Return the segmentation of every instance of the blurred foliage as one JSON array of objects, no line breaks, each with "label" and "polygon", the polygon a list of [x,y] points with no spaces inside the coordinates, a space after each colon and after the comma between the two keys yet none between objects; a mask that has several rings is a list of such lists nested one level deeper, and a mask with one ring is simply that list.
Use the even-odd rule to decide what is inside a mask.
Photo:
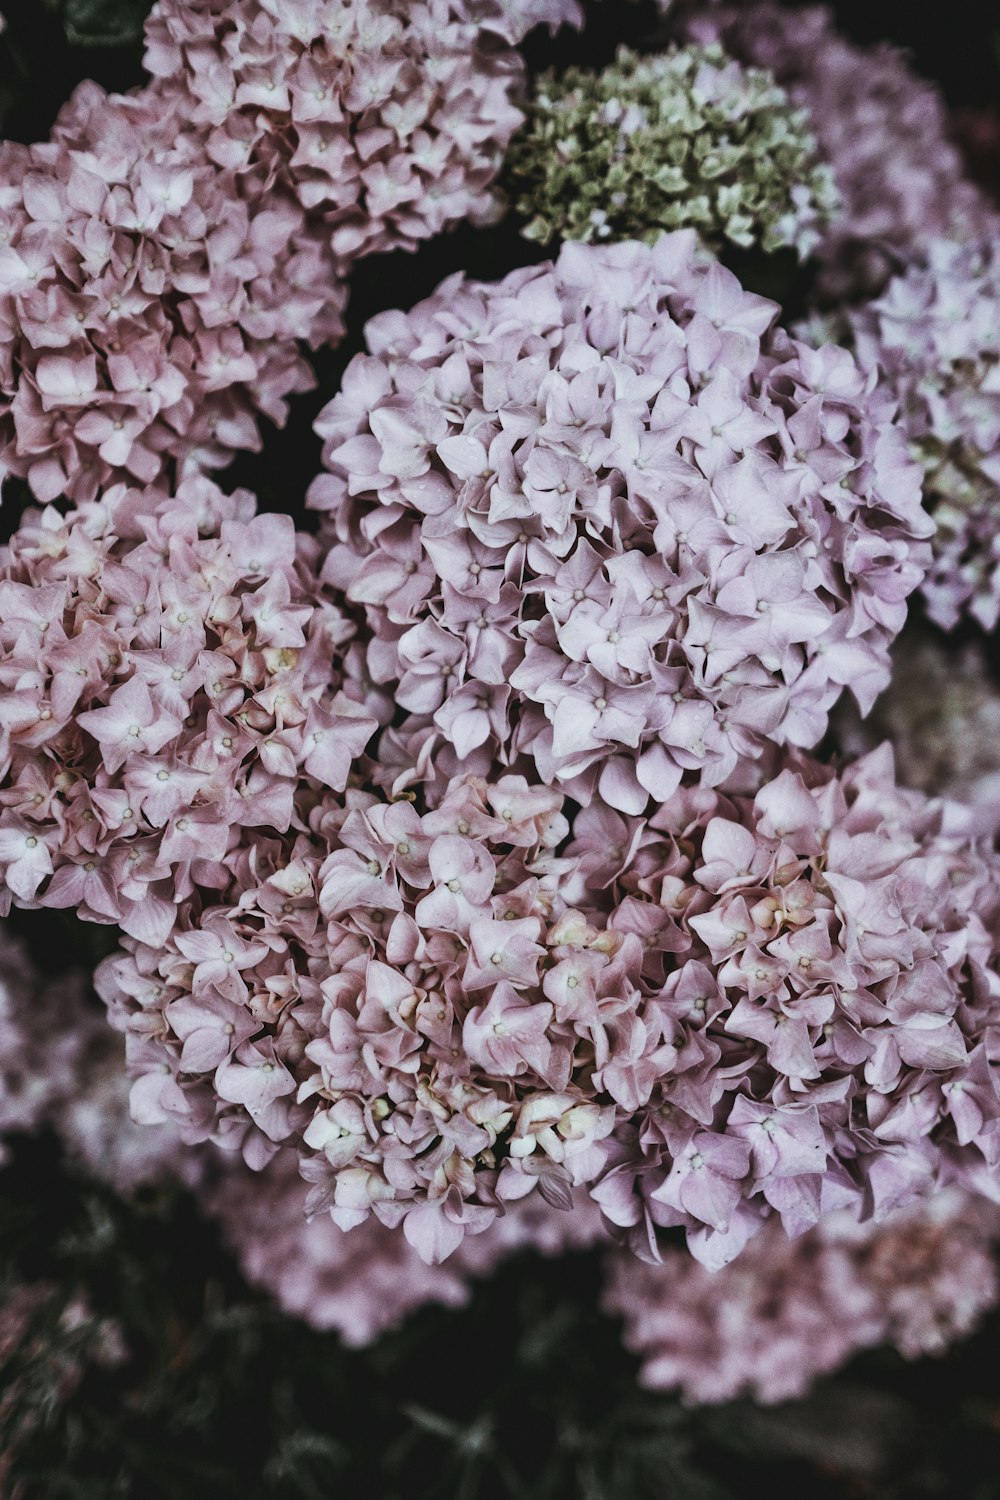
[{"label": "blurred foliage", "polygon": [[142,38],[144,21],[151,7],[152,0],[44,0],[45,4],[60,17],[67,40],[71,46],[90,47],[120,47],[139,43]]}]

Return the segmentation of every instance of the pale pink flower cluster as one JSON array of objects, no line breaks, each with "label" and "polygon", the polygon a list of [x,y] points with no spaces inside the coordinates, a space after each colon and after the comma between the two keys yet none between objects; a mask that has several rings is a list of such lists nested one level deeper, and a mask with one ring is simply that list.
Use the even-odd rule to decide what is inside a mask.
[{"label": "pale pink flower cluster", "polygon": [[914,74],[904,53],[890,44],[860,47],[837,32],[832,11],[824,6],[787,6],[768,0],[714,5],[707,0],[681,0],[666,6],[671,33],[702,42],[720,41],[741,61],[770,70],[798,106],[806,109],[824,161],[830,166],[842,203],[815,252],[823,264],[823,287],[838,295],[877,290],[903,255],[941,234],[967,239],[1000,222],[984,194],[968,180],[960,153],[949,138],[945,105],[937,87]]},{"label": "pale pink flower cluster", "polygon": [[91,501],[114,478],[147,484],[159,478],[168,459],[217,466],[239,448],[259,448],[258,415],[283,422],[289,394],[311,387],[314,376],[296,346],[339,339],[345,294],[327,238],[289,192],[241,159],[213,160],[180,106],[153,90],[109,98],[96,84],[84,83],[61,112],[48,143],[27,147],[8,142],[0,146],[0,469],[24,477],[40,500]]},{"label": "pale pink flower cluster", "polygon": [[201,1206],[218,1222],[246,1280],[274,1296],[284,1311],[319,1329],[335,1329],[349,1346],[364,1346],[426,1304],[460,1305],[469,1298],[471,1278],[490,1274],[501,1261],[517,1251],[529,1249],[548,1255],[586,1248],[604,1238],[596,1206],[585,1199],[570,1212],[562,1212],[535,1198],[516,1206],[485,1233],[466,1241],[446,1265],[426,1265],[404,1238],[372,1219],[348,1234],[338,1228],[326,1214],[308,1221],[304,1216],[305,1185],[296,1169],[293,1155],[281,1152],[259,1176],[234,1168],[223,1171],[200,1195]]},{"label": "pale pink flower cluster", "polygon": [[899,402],[900,418],[912,451],[925,468],[924,495],[936,525],[933,563],[922,585],[929,616],[947,630],[967,612],[986,630],[992,630],[1000,617],[1000,233],[980,241],[932,240],[888,285],[879,299],[845,312],[846,326],[860,362],[875,369]]},{"label": "pale pink flower cluster", "polygon": [[662,1265],[649,1265],[619,1252],[608,1258],[604,1310],[624,1318],[625,1345],[642,1359],[641,1382],[655,1389],[679,1389],[688,1402],[715,1404],[746,1393],[767,1404],[802,1396],[817,1377],[830,1373],[858,1351],[881,1344],[893,1345],[909,1358],[939,1353],[972,1330],[1000,1293],[993,1250],[1000,1231],[996,1209],[953,1189],[895,1213],[881,1225],[858,1225],[849,1215],[833,1214],[802,1238],[790,1242],[775,1226],[768,1226],[737,1262],[712,1275],[677,1249],[664,1252]]},{"label": "pale pink flower cluster", "polygon": [[577,0],[159,0],[146,24],[146,66],[161,82],[165,96],[178,98],[185,116],[206,133],[208,154],[214,161],[243,163],[289,189],[308,214],[322,218],[332,248],[341,265],[374,251],[411,247],[464,219],[487,224],[500,216],[494,185],[509,141],[525,117],[514,101],[523,88],[525,67],[515,46],[534,24],[581,20]]},{"label": "pale pink flower cluster", "polygon": [[173,494],[115,486],[65,519],[54,509],[29,513],[0,558],[0,905],[70,907],[86,920],[114,924],[156,946],[167,937],[179,904],[197,891],[226,888],[237,863],[254,864],[251,829],[283,834],[297,821],[296,796],[343,787],[376,722],[340,689],[340,655],[354,628],[318,582],[319,547],[284,515],[256,515],[248,492],[224,496],[208,478],[191,476]]},{"label": "pale pink flower cluster", "polygon": [[356,790],[315,807],[308,835],[282,846],[262,843],[238,893],[217,906],[191,906],[165,946],[132,941],[98,972],[98,986],[128,1041],[136,1119],[173,1119],[190,1140],[213,1138],[260,1167],[284,1142],[300,1146],[312,1213],[328,1208],[342,1229],[376,1218],[398,1226],[425,1260],[441,1259],[534,1189],[556,1206],[587,1189],[640,1255],[654,1253],[657,1226],[685,1225],[692,1251],[712,1267],[732,1258],[772,1213],[795,1235],[840,1206],[875,1218],[953,1178],[987,1192],[998,1158],[1000,1104],[989,1041],[1000,1014],[997,944],[1000,862],[987,848],[940,833],[941,806],[895,787],[888,749],[866,758],[840,776],[800,757],[750,800],[699,787],[681,789],[647,820],[593,805],[579,813],[569,837],[558,795],[510,775],[493,784],[459,780],[432,813]]},{"label": "pale pink flower cluster", "polygon": [[929,558],[917,467],[907,456],[887,397],[841,348],[813,349],[773,328],[777,305],[744,292],[733,275],[697,251],[694,235],[683,231],[647,246],[566,244],[555,264],[520,270],[491,286],[451,278],[411,312],[380,314],[366,328],[370,355],[356,357],[318,423],[328,470],[310,488],[310,504],[327,512],[325,578],[367,612],[367,676],[405,715],[380,740],[381,777],[397,789],[470,770],[489,776],[498,764],[632,813],[669,798],[684,778],[717,784],[771,743],[813,746],[845,684],[866,709],[888,679],[888,649]]},{"label": "pale pink flower cluster", "polygon": [[108,95],[95,84],[82,84],[63,110],[46,145],[0,147],[0,470],[26,478],[38,499],[88,501],[113,479],[151,484],[172,460],[185,469],[220,466],[237,450],[259,448],[258,417],[284,422],[288,397],[315,383],[299,346],[337,342],[342,334],[346,275],[358,255],[415,244],[464,218],[485,223],[499,212],[493,187],[507,144],[524,117],[514,102],[525,71],[515,44],[533,24],[581,20],[574,0],[163,0],[147,22],[147,62],[154,80],[130,96]]}]

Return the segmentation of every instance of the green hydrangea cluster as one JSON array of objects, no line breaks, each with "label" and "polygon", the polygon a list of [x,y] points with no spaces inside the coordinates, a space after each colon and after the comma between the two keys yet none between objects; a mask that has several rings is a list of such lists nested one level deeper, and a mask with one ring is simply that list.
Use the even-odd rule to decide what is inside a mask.
[{"label": "green hydrangea cluster", "polygon": [[508,192],[526,223],[524,235],[547,245],[552,239],[595,241],[636,238],[652,242],[663,232],[689,227],[714,248],[726,240],[744,248],[757,244],[768,251],[791,245],[802,256],[807,255],[838,204],[832,174],[818,159],[806,112],[795,108],[767,70],[743,67],[716,45],[691,45],[646,58],[621,48],[615,63],[597,74],[576,68],[538,78],[526,123],[513,142],[508,159]]}]

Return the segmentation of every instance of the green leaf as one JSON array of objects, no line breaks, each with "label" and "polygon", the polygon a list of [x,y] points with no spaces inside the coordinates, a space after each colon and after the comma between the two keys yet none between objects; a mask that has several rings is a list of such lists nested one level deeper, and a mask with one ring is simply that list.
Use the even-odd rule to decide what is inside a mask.
[{"label": "green leaf", "polygon": [[64,28],[67,39],[73,46],[100,47],[128,46],[141,39],[144,23],[151,6],[151,0],[65,0],[64,15]]}]

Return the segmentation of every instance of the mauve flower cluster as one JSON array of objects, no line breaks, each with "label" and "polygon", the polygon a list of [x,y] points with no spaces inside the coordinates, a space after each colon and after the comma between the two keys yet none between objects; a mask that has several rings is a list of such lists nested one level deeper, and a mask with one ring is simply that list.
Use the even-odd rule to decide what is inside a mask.
[{"label": "mauve flower cluster", "polygon": [[879,299],[844,312],[846,326],[861,363],[877,370],[899,402],[901,421],[915,456],[925,468],[924,496],[936,524],[932,565],[922,585],[930,618],[947,630],[967,611],[985,630],[992,630],[1000,617],[1000,235],[965,244],[949,239],[933,240],[886,288]]},{"label": "mauve flower cluster", "polygon": [[577,68],[543,75],[534,83],[526,127],[515,136],[508,157],[505,177],[519,213],[529,220],[522,233],[547,245],[553,238],[595,241],[635,238],[653,242],[663,231],[693,227],[705,243],[759,244],[767,251],[790,245],[802,256],[810,250],[837,203],[829,169],[819,163],[804,111],[795,109],[768,72],[742,66],[717,46],[686,46],[648,59],[621,48],[614,64],[595,74]]},{"label": "mauve flower cluster", "polygon": [[96,84],[84,83],[61,112],[47,145],[0,145],[0,468],[26,478],[36,496],[89,501],[113,478],[148,483],[158,478],[168,459],[204,466],[221,464],[237,449],[259,447],[258,414],[283,422],[289,394],[309,388],[314,378],[295,341],[316,345],[340,337],[345,296],[326,235],[282,186],[238,156],[213,159],[176,102],[147,89],[132,96],[108,96]]},{"label": "mauve flower cluster", "polygon": [[608,1258],[604,1308],[624,1318],[626,1346],[643,1360],[640,1380],[654,1389],[679,1389],[690,1403],[715,1403],[747,1393],[763,1403],[779,1402],[803,1395],[817,1377],[831,1372],[859,1350],[890,1343],[909,1358],[938,1353],[969,1332],[998,1299],[998,1281],[994,1250],[1000,1229],[995,1208],[952,1189],[896,1213],[880,1225],[859,1225],[846,1214],[833,1214],[802,1238],[791,1241],[769,1225],[739,1260],[713,1275],[676,1249],[664,1253],[662,1265],[653,1266],[619,1253]]},{"label": "mauve flower cluster", "polygon": [[900,781],[930,794],[945,796],[974,810],[979,832],[994,832],[1000,824],[1000,693],[981,647],[969,642],[957,653],[928,633],[907,629],[893,648],[893,678],[869,716],[864,720],[842,699],[831,724],[838,747],[853,756],[865,753],[887,739],[892,743]]},{"label": "mauve flower cluster", "polygon": [[649,245],[565,245],[556,264],[519,270],[493,286],[451,278],[411,313],[384,313],[367,325],[369,354],[350,363],[340,392],[318,419],[328,469],[310,488],[310,504],[328,513],[324,578],[367,612],[367,675],[405,714],[380,740],[381,776],[397,789],[422,779],[433,798],[442,780],[463,770],[489,776],[498,764],[633,813],[670,797],[684,777],[717,784],[770,743],[812,746],[824,732],[829,708],[848,684],[866,709],[888,677],[888,649],[926,565],[931,524],[920,506],[919,469],[907,456],[890,401],[843,349],[813,349],[772,328],[777,306],[743,291],[733,275],[699,254],[694,234],[684,230]]},{"label": "mauve flower cluster", "polygon": [[788,7],[769,0],[715,5],[698,0],[670,4],[667,25],[672,34],[700,42],[720,41],[734,57],[772,72],[796,105],[805,108],[823,160],[831,167],[841,204],[818,248],[825,289],[837,295],[878,290],[899,258],[934,236],[970,237],[997,223],[996,211],[965,175],[960,153],[949,139],[946,111],[938,89],[913,73],[903,52],[888,43],[861,48],[838,33],[831,11],[822,6]]},{"label": "mauve flower cluster", "polygon": [[548,1255],[586,1248],[604,1237],[596,1205],[585,1199],[565,1213],[535,1198],[516,1205],[485,1233],[466,1241],[446,1265],[426,1265],[404,1238],[373,1219],[347,1234],[324,1215],[309,1221],[303,1216],[306,1189],[290,1153],[282,1152],[258,1176],[243,1169],[224,1170],[200,1195],[201,1207],[218,1222],[246,1280],[273,1295],[284,1311],[319,1329],[335,1329],[349,1346],[364,1346],[427,1304],[459,1305],[468,1300],[471,1278],[489,1275],[502,1260],[527,1248]]},{"label": "mauve flower cluster", "polygon": [[514,100],[524,86],[524,64],[514,46],[534,24],[581,20],[576,0],[270,0],[159,0],[146,24],[146,65],[161,83],[161,90],[207,137],[207,154],[214,160],[245,164],[288,189],[307,214],[322,220],[328,240],[341,266],[374,251],[409,248],[464,219],[489,224],[500,214],[494,185],[507,145],[524,118]]},{"label": "mauve flower cluster", "polygon": [[249,830],[287,831],[295,819],[295,799],[313,789],[342,789],[376,722],[340,690],[340,652],[353,628],[317,581],[319,548],[284,515],[255,515],[253,499],[245,490],[226,497],[208,478],[192,475],[173,494],[115,486],[65,519],[53,509],[29,513],[0,558],[0,904],[72,908],[86,920],[114,924],[156,946],[166,938],[179,904],[193,892],[228,886],[238,860],[254,862]]},{"label": "mauve flower cluster", "polygon": [[996,1165],[1000,1108],[991,1038],[1000,1014],[997,950],[1000,860],[970,839],[942,835],[940,805],[895,787],[888,748],[837,776],[801,757],[751,799],[683,787],[646,821],[594,804],[579,813],[569,838],[558,795],[511,775],[490,786],[470,778],[453,785],[435,812],[354,790],[314,808],[310,835],[285,848],[258,845],[256,868],[237,899],[187,915],[164,947],[132,941],[98,971],[98,987],[128,1041],[136,1119],[173,1119],[189,1140],[213,1138],[262,1166],[282,1143],[299,1144],[312,1214],[327,1208],[342,1229],[375,1217],[398,1226],[425,1259],[441,1259],[534,1189],[558,1206],[586,1188],[639,1254],[654,1254],[657,1226],[685,1225],[693,1253],[713,1267],[733,1257],[771,1213],[797,1234],[839,1206],[877,1219],[943,1180],[959,1179],[986,1192]]}]

